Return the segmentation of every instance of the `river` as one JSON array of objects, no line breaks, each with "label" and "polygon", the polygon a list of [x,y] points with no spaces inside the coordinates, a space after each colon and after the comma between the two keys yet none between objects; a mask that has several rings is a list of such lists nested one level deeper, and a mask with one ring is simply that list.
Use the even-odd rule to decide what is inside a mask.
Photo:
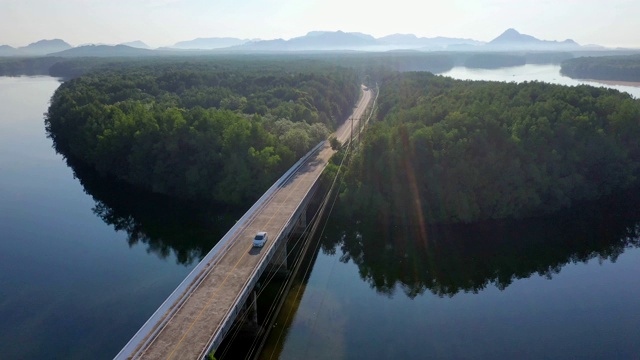
[{"label": "river", "polygon": [[[637,209],[618,206],[619,212],[586,215],[524,226],[525,234],[505,225],[500,229],[461,229],[435,231],[431,238],[441,245],[424,248],[404,229],[387,229],[330,220],[309,261],[312,266],[291,294],[295,306],[285,306],[262,356],[266,358],[313,358],[336,359],[383,358],[632,358],[640,353],[638,330],[640,326],[640,250],[625,231],[637,228]],[[123,185],[104,183],[78,168],[73,169],[52,148],[45,134],[42,115],[60,81],[49,77],[0,78],[0,328],[0,358],[111,359],[224,232],[231,220],[219,214],[206,215],[217,220],[192,219],[194,212],[166,200],[140,195]],[[549,80],[556,69],[528,65],[518,69],[484,71],[485,79],[525,78],[523,74],[539,74],[529,79]],[[455,77],[477,76],[478,71],[457,68],[446,74]],[[467,237],[476,239],[471,247],[465,242]],[[527,238],[524,242],[512,241],[519,236]]]}]

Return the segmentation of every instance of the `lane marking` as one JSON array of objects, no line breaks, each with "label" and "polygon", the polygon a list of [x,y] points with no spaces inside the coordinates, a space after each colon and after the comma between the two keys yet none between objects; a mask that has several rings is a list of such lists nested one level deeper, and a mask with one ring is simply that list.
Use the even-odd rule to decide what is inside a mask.
[{"label": "lane marking", "polygon": [[[204,311],[208,309],[215,298],[233,272],[254,246],[250,246],[236,262],[230,271],[229,271],[220,285],[216,287],[210,299],[192,322],[187,330],[166,359],[170,359],[181,345],[184,340],[191,331],[196,322],[200,319]],[[267,228],[274,218],[287,203],[290,197],[293,196],[297,189],[302,186],[306,182],[301,180],[294,183],[293,182],[294,187],[288,191],[284,200],[278,206],[278,211],[274,212],[269,218],[266,224],[263,228]],[[370,95],[368,91],[362,98],[358,107],[352,116],[353,118],[358,117],[358,124],[361,120],[360,118],[365,109],[361,107],[370,101]],[[272,203],[283,189],[287,188],[286,184],[280,188],[269,201],[262,210],[264,211],[266,207]],[[244,229],[246,232],[248,228],[259,217],[260,213],[253,217]],[[318,160],[318,156],[323,152],[321,150],[312,161],[306,163],[304,167],[306,168],[310,168],[311,162]],[[213,271],[211,271],[206,274],[201,282],[202,283],[208,279],[210,275],[213,276]],[[235,242],[238,246],[240,244],[239,240],[243,232],[240,232],[235,238]],[[228,251],[224,256],[230,253],[235,246],[228,246]],[[142,357],[155,341],[155,339],[140,356]],[[259,261],[265,257],[267,252],[265,252],[257,259]],[[347,129],[344,125],[341,132],[345,133]],[[275,243],[273,241],[269,249],[270,251]],[[286,224],[286,223],[279,229],[280,233]],[[217,331],[222,324],[219,324],[215,330]],[[298,172],[302,167],[294,174],[299,176]],[[221,257],[218,263],[222,263],[222,257]],[[228,314],[231,309],[230,307],[229,310],[224,313]],[[157,334],[156,338],[160,337],[160,333]],[[159,332],[164,332],[165,327]],[[177,314],[182,308],[182,307],[175,313]],[[195,293],[199,286],[193,291]],[[359,114],[359,116],[355,116],[353,115]],[[293,184],[290,181],[289,185]],[[318,176],[314,178],[317,180]],[[246,284],[246,280],[243,285]]]},{"label": "lane marking", "polygon": [[[197,316],[192,322],[172,351],[168,356],[167,359],[171,358],[187,336],[191,331],[196,322],[200,319],[204,311],[208,309],[218,293],[222,288],[238,265],[247,255],[254,246],[247,247],[247,249],[234,265],[232,269],[228,271],[223,281],[217,286],[206,305],[200,311]],[[303,186],[303,181],[298,181],[293,183],[293,188],[286,192],[287,194],[284,200],[278,206],[278,211],[272,213],[267,222],[262,228],[267,228],[273,219],[280,211],[299,187]],[[309,161],[300,170],[307,167],[313,161]],[[270,200],[269,204],[276,199],[276,195]],[[265,256],[266,252],[260,255],[260,260]],[[278,195],[286,186],[278,190]],[[273,247],[274,243],[273,241],[269,250]],[[313,160],[314,162],[317,158],[317,155]],[[208,278],[210,273],[205,276]],[[236,239],[240,239],[239,235]],[[228,310],[224,313],[227,314]],[[297,170],[295,174],[298,174]],[[219,326],[215,329],[216,331]]]}]

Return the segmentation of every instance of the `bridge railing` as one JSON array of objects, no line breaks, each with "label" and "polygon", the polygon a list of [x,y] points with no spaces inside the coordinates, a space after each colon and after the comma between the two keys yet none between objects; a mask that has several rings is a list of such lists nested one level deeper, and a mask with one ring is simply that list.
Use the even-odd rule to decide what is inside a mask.
[{"label": "bridge railing", "polygon": [[188,297],[198,286],[204,278],[207,272],[219,261],[229,248],[229,242],[238,231],[250,224],[250,219],[261,206],[265,204],[278,188],[288,181],[305,162],[326,144],[326,140],[321,142],[300,159],[271,186],[237,222],[187,276],[160,306],[116,356],[115,359],[130,359],[137,358],[140,354],[162,329],[166,323]]},{"label": "bridge railing", "polygon": [[[275,242],[279,240],[283,233],[287,233],[289,229],[294,223],[302,204],[302,202],[290,216],[285,223],[274,236],[273,244],[269,249],[269,253],[261,259],[235,298],[232,306],[219,326],[214,332],[210,338],[207,346],[198,357],[203,360],[209,352],[217,347],[222,340],[219,334],[224,334],[229,330],[251,291],[255,286],[260,276],[270,262],[276,252],[277,248]],[[287,181],[298,169],[305,162],[319,150],[327,141],[323,141],[310,151],[302,158],[277,182],[272,186],[273,190]],[[371,108],[371,112],[365,121],[365,125],[371,119],[376,102],[378,97],[376,92],[376,97]],[[308,192],[304,198],[308,198]]]},{"label": "bridge railing", "polygon": [[[223,339],[215,337],[220,333],[226,333],[233,324],[238,313],[248,297],[251,291],[257,283],[261,274],[262,274],[272,259],[277,250],[277,242],[281,239],[283,234],[287,234],[290,229],[294,224],[303,203],[301,202],[296,209],[289,217],[285,223],[274,235],[272,244],[269,249],[269,253],[260,260],[235,298],[233,304],[223,320],[210,338],[207,348],[200,354],[199,358],[204,358],[211,350],[216,348]],[[281,184],[287,181],[291,175],[318,150],[324,145],[325,141],[323,141],[306,155],[302,158],[300,164],[295,165],[295,169]],[[305,195],[303,198],[307,200],[310,190]]]}]

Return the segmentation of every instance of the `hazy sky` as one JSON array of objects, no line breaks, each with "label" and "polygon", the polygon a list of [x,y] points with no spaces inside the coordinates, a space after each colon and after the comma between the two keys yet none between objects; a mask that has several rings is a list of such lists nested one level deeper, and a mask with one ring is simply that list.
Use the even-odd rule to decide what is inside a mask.
[{"label": "hazy sky", "polygon": [[382,2],[359,0],[0,0],[0,44],[23,46],[41,39],[60,38],[74,45],[90,43],[118,43],[136,40],[141,40],[153,47],[172,45],[177,42],[202,37],[230,37],[272,39],[297,37],[314,30],[335,30],[364,32],[379,37],[395,33],[409,33],[429,37],[439,36],[471,38],[484,41],[490,41],[509,27],[544,40],[563,40],[570,37],[581,44],[598,44],[608,46],[640,47],[640,0],[444,0],[432,1],[394,0]]}]

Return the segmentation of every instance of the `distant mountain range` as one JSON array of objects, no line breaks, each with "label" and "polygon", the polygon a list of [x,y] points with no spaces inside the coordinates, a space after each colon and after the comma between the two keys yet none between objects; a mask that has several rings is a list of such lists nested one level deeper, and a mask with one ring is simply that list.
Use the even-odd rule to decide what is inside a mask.
[{"label": "distant mountain range", "polygon": [[50,55],[60,57],[128,57],[151,56],[156,55],[156,52],[153,50],[137,48],[125,45],[85,45],[49,54]]},{"label": "distant mountain range", "polygon": [[224,48],[241,45],[250,41],[250,40],[226,37],[214,37],[210,38],[197,38],[193,40],[179,42],[167,48],[167,49],[171,49],[198,50],[208,50]]},{"label": "distant mountain range", "polygon": [[136,41],[115,45],[88,45],[73,47],[60,39],[42,40],[24,47],[16,48],[0,44],[0,56],[34,56],[51,55],[68,57],[83,56],[141,56],[189,53],[248,52],[332,51],[381,51],[404,50],[427,51],[564,51],[607,49],[590,45],[584,48],[572,40],[556,41],[540,40],[530,35],[522,34],[513,29],[509,29],[488,43],[472,39],[439,37],[429,38],[409,34],[394,34],[379,38],[366,34],[355,32],[331,31],[315,31],[287,40],[282,39],[270,40],[254,40],[224,37],[200,38],[179,42],[169,47],[152,50],[143,41]]},{"label": "distant mountain range", "polygon": [[569,39],[560,42],[558,41],[553,41],[541,40],[529,35],[519,33],[519,32],[514,29],[510,28],[499,36],[488,43],[487,43],[485,47],[493,50],[518,50],[522,49],[527,50],[575,50],[580,48],[580,45],[573,40]]},{"label": "distant mountain range", "polygon": [[413,49],[432,50],[452,50],[459,47],[471,47],[480,46],[484,44],[483,42],[471,39],[440,37],[429,38],[423,37],[418,37],[413,34],[393,34],[378,39],[379,43],[389,46]]},{"label": "distant mountain range", "polygon": [[41,40],[23,47],[16,48],[6,45],[0,46],[0,56],[40,56],[52,53],[66,50],[72,48],[72,46],[64,41],[59,39],[55,39],[51,40]]},{"label": "distant mountain range", "polygon": [[399,34],[391,35],[377,39],[370,35],[361,33],[336,31],[337,32],[315,31],[302,36],[286,40],[281,39],[252,41],[228,49],[236,51],[311,51],[334,50],[378,51],[401,50],[448,50],[449,45],[457,45],[478,46],[484,44],[479,41],[467,39],[436,37],[438,38],[420,38],[412,34]]},{"label": "distant mountain range", "polygon": [[274,40],[263,40],[253,41],[234,47],[233,50],[252,51],[307,51],[330,50],[351,50],[376,45],[376,40],[371,36],[353,33],[346,33],[341,31],[333,32],[322,32],[317,31],[309,33],[305,36],[293,38],[289,40],[278,39]]}]

